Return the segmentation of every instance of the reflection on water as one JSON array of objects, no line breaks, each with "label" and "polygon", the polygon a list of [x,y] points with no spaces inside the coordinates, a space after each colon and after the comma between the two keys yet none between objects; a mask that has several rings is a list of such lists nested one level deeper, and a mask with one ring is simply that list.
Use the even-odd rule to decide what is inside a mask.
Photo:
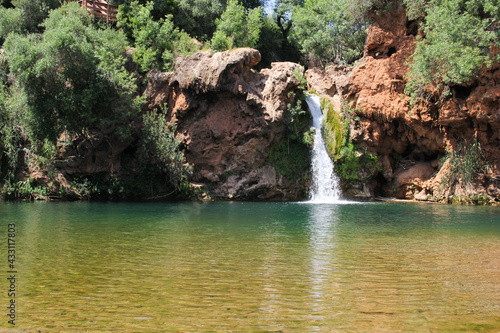
[{"label": "reflection on water", "polygon": [[313,310],[318,311],[322,310],[322,300],[324,297],[324,285],[328,280],[328,276],[332,276],[332,266],[335,261],[335,255],[334,250],[336,241],[335,237],[336,217],[335,211],[337,207],[336,205],[310,205],[309,230],[310,240],[309,240],[311,268],[309,273],[311,281],[311,292],[315,301]]},{"label": "reflection on water", "polygon": [[[0,237],[6,239],[7,223],[16,223],[18,243],[19,292],[16,299],[18,306],[16,330],[121,332],[206,331],[381,332],[413,331],[417,332],[500,331],[500,209],[403,204],[367,204],[351,205],[260,203],[103,204],[93,203],[0,203]],[[1,271],[7,271],[6,262],[2,261]],[[7,320],[0,323],[8,331]]]}]

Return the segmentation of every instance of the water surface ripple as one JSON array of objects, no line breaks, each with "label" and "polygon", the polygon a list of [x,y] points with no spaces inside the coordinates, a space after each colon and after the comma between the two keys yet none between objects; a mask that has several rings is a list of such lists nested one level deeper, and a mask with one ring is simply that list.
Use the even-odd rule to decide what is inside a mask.
[{"label": "water surface ripple", "polygon": [[[351,205],[279,203],[228,203],[129,204],[105,203],[0,203],[0,238],[7,239],[7,224],[16,223],[18,280],[16,331],[69,332],[213,332],[454,332],[465,331],[500,332],[500,210],[496,208],[447,206],[422,204],[374,203]],[[7,244],[3,241],[2,271],[7,272]],[[0,330],[10,331],[5,315]],[[2,292],[3,305],[8,306],[6,292]]]}]

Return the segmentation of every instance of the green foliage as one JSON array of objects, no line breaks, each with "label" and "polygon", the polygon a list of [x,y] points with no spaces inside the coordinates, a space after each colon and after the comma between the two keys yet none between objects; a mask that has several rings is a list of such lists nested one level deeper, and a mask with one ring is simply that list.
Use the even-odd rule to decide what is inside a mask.
[{"label": "green foliage", "polygon": [[295,140],[291,140],[288,138],[275,145],[271,146],[268,157],[266,162],[275,167],[276,171],[280,174],[293,181],[303,178],[310,168],[310,164],[311,152],[309,146]]},{"label": "green foliage", "polygon": [[109,175],[103,174],[96,174],[90,177],[76,178],[72,180],[70,193],[66,193],[65,189],[61,187],[59,190],[59,194],[61,198],[70,197],[76,197],[81,200],[109,200],[137,198],[138,194],[140,198],[140,190],[132,180],[128,179],[124,179],[114,174]]},{"label": "green foliage", "polygon": [[18,155],[23,142],[22,137],[23,131],[19,124],[20,120],[16,116],[20,113],[15,109],[23,110],[27,101],[23,100],[24,95],[18,94],[12,96],[10,92],[5,86],[1,85],[0,88],[0,167],[0,179],[7,179],[12,180],[18,163]]},{"label": "green foliage", "polygon": [[293,24],[291,39],[301,47],[302,51],[310,54],[318,58],[324,63],[330,62],[345,63],[351,63],[362,56],[366,34],[365,30],[367,24],[365,16],[356,17],[349,14],[348,8],[349,2],[345,0],[306,0],[303,6],[295,6],[292,16]]},{"label": "green foliage", "polygon": [[229,0],[228,6],[222,15],[221,18],[216,20],[217,29],[212,40],[212,48],[221,51],[223,46],[230,44],[227,40],[229,36],[232,40],[232,47],[256,47],[259,37],[261,26],[260,18],[261,8],[257,8],[246,11],[244,7],[235,0]]},{"label": "green foliage", "polygon": [[302,92],[297,99],[294,92],[290,92],[289,96],[296,102],[287,104],[287,109],[285,115],[286,130],[284,139],[280,142],[273,145],[270,149],[267,163],[274,166],[277,172],[293,181],[303,179],[308,172],[310,167],[311,150],[314,134],[310,127],[311,119],[309,112],[304,110],[305,102],[305,96]]},{"label": "green foliage", "polygon": [[183,153],[180,148],[180,142],[175,135],[175,125],[169,126],[164,115],[153,112],[149,112],[143,115],[144,126],[139,146],[138,155],[143,165],[144,172],[153,174],[152,182],[157,177],[161,177],[175,189],[180,190],[187,177],[191,174],[192,170],[186,163]]},{"label": "green foliage", "polygon": [[299,81],[298,89],[303,90],[305,90],[307,87],[307,78],[306,78],[304,69],[302,66],[298,66],[293,70],[293,74],[295,78]]},{"label": "green foliage", "polygon": [[287,0],[283,1],[274,1],[275,6],[273,14],[261,15],[261,30],[259,40],[256,47],[262,55],[262,59],[259,65],[261,67],[270,67],[272,62],[285,61],[300,62],[301,58],[301,53],[299,47],[288,38],[290,30],[292,26],[291,15],[293,6],[302,4],[303,0]]},{"label": "green foliage", "polygon": [[405,6],[406,12],[406,14],[409,20],[415,20],[424,17],[426,12],[426,8],[429,2],[429,0],[404,0],[403,2]]},{"label": "green foliage", "polygon": [[300,50],[294,45],[290,44],[277,24],[276,19],[268,15],[264,15],[261,19],[262,25],[259,40],[256,47],[259,51],[261,53],[262,59],[259,65],[263,67],[270,67],[272,62],[285,61],[290,61],[298,63],[300,60]]},{"label": "green foliage", "polygon": [[[349,141],[348,143],[341,148],[338,159],[339,163],[336,163],[336,169],[340,178],[344,180],[358,180],[363,181],[371,176],[371,172],[363,172],[371,169],[375,169],[381,172],[381,168],[378,164],[378,159],[376,155],[368,153],[360,147]],[[368,176],[363,177],[363,173]]]},{"label": "green foliage", "polygon": [[324,135],[326,148],[331,158],[336,159],[339,157],[340,151],[343,143],[344,131],[344,126],[340,117],[338,113],[334,110],[333,106],[329,100],[322,97],[321,100],[321,108],[326,115],[323,126]]},{"label": "green foliage", "polygon": [[32,145],[30,149],[25,149],[24,158],[24,163],[28,166],[29,170],[36,170],[40,171],[51,170],[52,162],[56,154],[56,145],[45,138],[44,142]]},{"label": "green foliage", "polygon": [[491,198],[487,196],[489,195],[483,194],[471,194],[467,195],[454,195],[451,199],[451,203],[455,205],[467,205],[486,206],[491,204],[492,202]]},{"label": "green foliage", "polygon": [[216,29],[216,19],[220,18],[226,7],[226,0],[177,0],[177,9],[174,16],[174,19],[176,26],[180,27],[190,35],[200,40],[210,40],[212,37]]},{"label": "green foliage", "polygon": [[214,34],[212,39],[211,42],[211,48],[216,51],[224,51],[233,48],[233,44],[234,42],[233,38],[227,36],[223,31],[219,30],[217,30]]},{"label": "green foliage", "polygon": [[[60,133],[66,130],[75,133],[79,133],[88,127],[98,127],[103,119],[112,119],[117,122],[122,122],[138,105],[134,103],[133,78],[123,67],[124,60],[123,53],[127,44],[123,35],[111,29],[101,30],[94,28],[87,13],[75,3],[71,3],[51,12],[42,25],[45,29],[44,34],[23,36],[11,33],[6,40],[4,45],[11,71],[19,85],[19,91],[26,96],[26,108],[18,118],[22,118],[29,137],[38,142],[46,138],[54,142]],[[115,108],[110,105],[118,100]]]},{"label": "green foliage", "polygon": [[333,106],[329,100],[325,98],[321,98],[321,108],[326,116],[324,120],[323,133],[326,148],[330,156],[335,163],[335,169],[339,177],[344,181],[364,181],[373,176],[374,172],[382,170],[378,162],[378,157],[372,153],[367,153],[366,149],[352,143],[349,134],[349,122],[352,116],[350,115],[355,111],[345,106],[344,111],[345,116],[343,121],[338,113],[334,110]]},{"label": "green foliage", "polygon": [[[305,108],[306,105],[304,93],[301,93],[298,98],[295,98],[295,93],[290,91],[289,96],[293,98],[295,102],[287,104],[287,108],[285,116],[285,121],[287,128],[287,137],[293,141],[312,147],[314,134],[310,127],[311,120],[310,113]],[[300,69],[302,67],[296,67]]]},{"label": "green foliage", "polygon": [[7,182],[2,189],[2,194],[8,199],[23,199],[34,200],[34,199],[41,200],[47,200],[50,193],[48,188],[42,185],[37,184],[35,180],[29,177],[29,179],[20,181],[13,183]]},{"label": "green foliage", "polygon": [[428,6],[426,19],[422,27],[425,37],[418,40],[417,47],[410,64],[410,71],[408,75],[409,83],[404,91],[413,98],[422,97],[426,85],[431,84],[439,88],[443,85],[459,85],[468,82],[483,68],[491,64],[490,47],[494,44],[500,45],[498,37],[498,24],[500,5],[497,0],[478,1],[474,0],[432,0]]},{"label": "green foliage", "polygon": [[288,33],[291,28],[293,24],[292,15],[294,8],[299,7],[304,5],[304,0],[275,0],[275,8],[276,22],[282,32],[284,37],[288,37]]},{"label": "green foliage", "polygon": [[139,66],[139,71],[144,73],[154,68],[158,68],[161,70],[169,70],[173,68],[173,61],[177,56],[189,54],[199,50],[198,45],[184,32],[175,27],[171,16],[167,16],[163,19],[158,20],[154,20],[151,12],[153,8],[153,2],[142,5],[135,1],[130,4],[124,4],[119,7],[117,26],[123,29],[135,48],[133,59]]},{"label": "green foliage", "polygon": [[449,188],[454,187],[457,183],[461,183],[465,189],[470,186],[479,174],[485,172],[487,168],[487,165],[483,156],[480,144],[475,138],[469,145],[466,141],[462,144],[459,144],[457,149],[451,152],[447,152],[443,159],[443,161],[449,160],[450,166],[449,172],[448,172],[443,179],[443,185]]},{"label": "green foliage", "polygon": [[11,32],[20,33],[30,33],[41,32],[42,28],[40,25],[47,17],[51,9],[58,8],[61,4],[61,0],[13,0],[12,2],[13,8],[0,7],[0,38],[4,38]]},{"label": "green foliage", "polygon": [[23,22],[22,17],[23,19],[23,11],[18,8],[8,8],[0,7],[0,38],[4,39],[10,33],[18,33],[18,34],[22,33],[24,29]]}]

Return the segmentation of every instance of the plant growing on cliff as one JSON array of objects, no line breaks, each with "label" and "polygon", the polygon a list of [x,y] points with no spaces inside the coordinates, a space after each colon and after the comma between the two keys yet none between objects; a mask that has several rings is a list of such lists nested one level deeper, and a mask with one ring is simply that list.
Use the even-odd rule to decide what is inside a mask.
[{"label": "plant growing on cliff", "polygon": [[478,175],[485,172],[488,167],[483,156],[481,146],[477,139],[475,139],[469,144],[465,141],[457,146],[459,147],[451,152],[447,152],[442,161],[444,162],[449,161],[449,168],[448,172],[443,179],[443,185],[449,189],[453,189],[459,182],[465,190],[468,190]]},{"label": "plant growing on cliff", "polygon": [[475,76],[483,68],[489,66],[492,62],[490,47],[495,44],[500,47],[498,23],[500,18],[500,4],[495,0],[478,1],[474,0],[461,0],[457,1],[443,0],[431,0],[427,10],[427,15],[422,27],[425,38],[417,37],[417,46],[411,62],[409,63],[410,69],[408,76],[408,83],[404,91],[413,98],[421,98],[426,86],[430,84],[436,87],[440,93],[445,86],[465,84]]},{"label": "plant growing on cliff", "polygon": [[326,148],[331,158],[335,160],[338,159],[341,148],[343,144],[344,133],[346,131],[338,113],[334,109],[332,104],[327,98],[321,97],[321,108],[326,116],[324,120],[324,124],[323,128]]},{"label": "plant growing on cliff", "polygon": [[306,175],[310,167],[311,152],[309,147],[303,143],[296,140],[291,140],[287,138],[281,142],[272,146],[269,151],[269,156],[266,162],[275,167],[276,171],[280,174],[293,181],[301,179]]},{"label": "plant growing on cliff", "polygon": [[[346,180],[365,180],[373,174],[372,170],[375,170],[379,172],[382,170],[378,163],[378,159],[376,155],[366,152],[366,150],[356,145],[349,141],[348,143],[341,148],[338,159],[338,165],[336,169],[341,179]],[[365,177],[361,176],[364,174],[368,175]]]},{"label": "plant growing on cliff", "polygon": [[143,174],[149,174],[153,176],[150,181],[155,182],[158,177],[162,177],[164,181],[176,190],[180,191],[186,179],[192,172],[191,168],[186,164],[186,160],[180,147],[180,142],[175,134],[176,126],[168,124],[163,114],[154,112],[149,112],[143,115],[143,121],[144,125],[138,151],[138,156],[142,163],[143,169]]},{"label": "plant growing on cliff", "polygon": [[304,179],[310,167],[310,163],[311,153],[310,148],[313,143],[313,135],[310,128],[311,118],[309,112],[304,110],[305,100],[305,96],[302,92],[297,99],[296,93],[292,91],[287,96],[296,102],[287,104],[287,109],[285,115],[286,130],[285,135],[282,141],[271,146],[267,163],[274,166],[277,172],[282,175],[293,181]]},{"label": "plant growing on cliff", "polygon": [[348,181],[352,180],[359,181],[363,181],[372,176],[374,172],[380,172],[381,168],[378,162],[378,157],[372,153],[367,153],[366,149],[355,144],[350,140],[349,129],[349,123],[352,118],[351,114],[356,111],[348,107],[346,102],[344,106],[344,120],[342,121],[339,114],[335,111],[330,101],[325,98],[321,98],[321,108],[326,115],[323,128],[325,144],[328,152],[330,156],[335,163],[335,169],[339,177],[344,181]]}]

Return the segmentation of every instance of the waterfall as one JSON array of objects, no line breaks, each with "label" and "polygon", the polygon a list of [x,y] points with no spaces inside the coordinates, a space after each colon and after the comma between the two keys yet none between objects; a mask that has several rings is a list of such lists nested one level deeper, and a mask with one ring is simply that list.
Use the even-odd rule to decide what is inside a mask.
[{"label": "waterfall", "polygon": [[310,198],[312,202],[323,203],[329,203],[339,201],[341,194],[339,187],[339,180],[334,171],[334,165],[327,152],[322,134],[323,116],[319,97],[315,95],[310,96],[306,97],[306,101],[313,119],[313,124],[315,131],[314,142],[311,165],[312,165],[313,180],[310,192]]}]

